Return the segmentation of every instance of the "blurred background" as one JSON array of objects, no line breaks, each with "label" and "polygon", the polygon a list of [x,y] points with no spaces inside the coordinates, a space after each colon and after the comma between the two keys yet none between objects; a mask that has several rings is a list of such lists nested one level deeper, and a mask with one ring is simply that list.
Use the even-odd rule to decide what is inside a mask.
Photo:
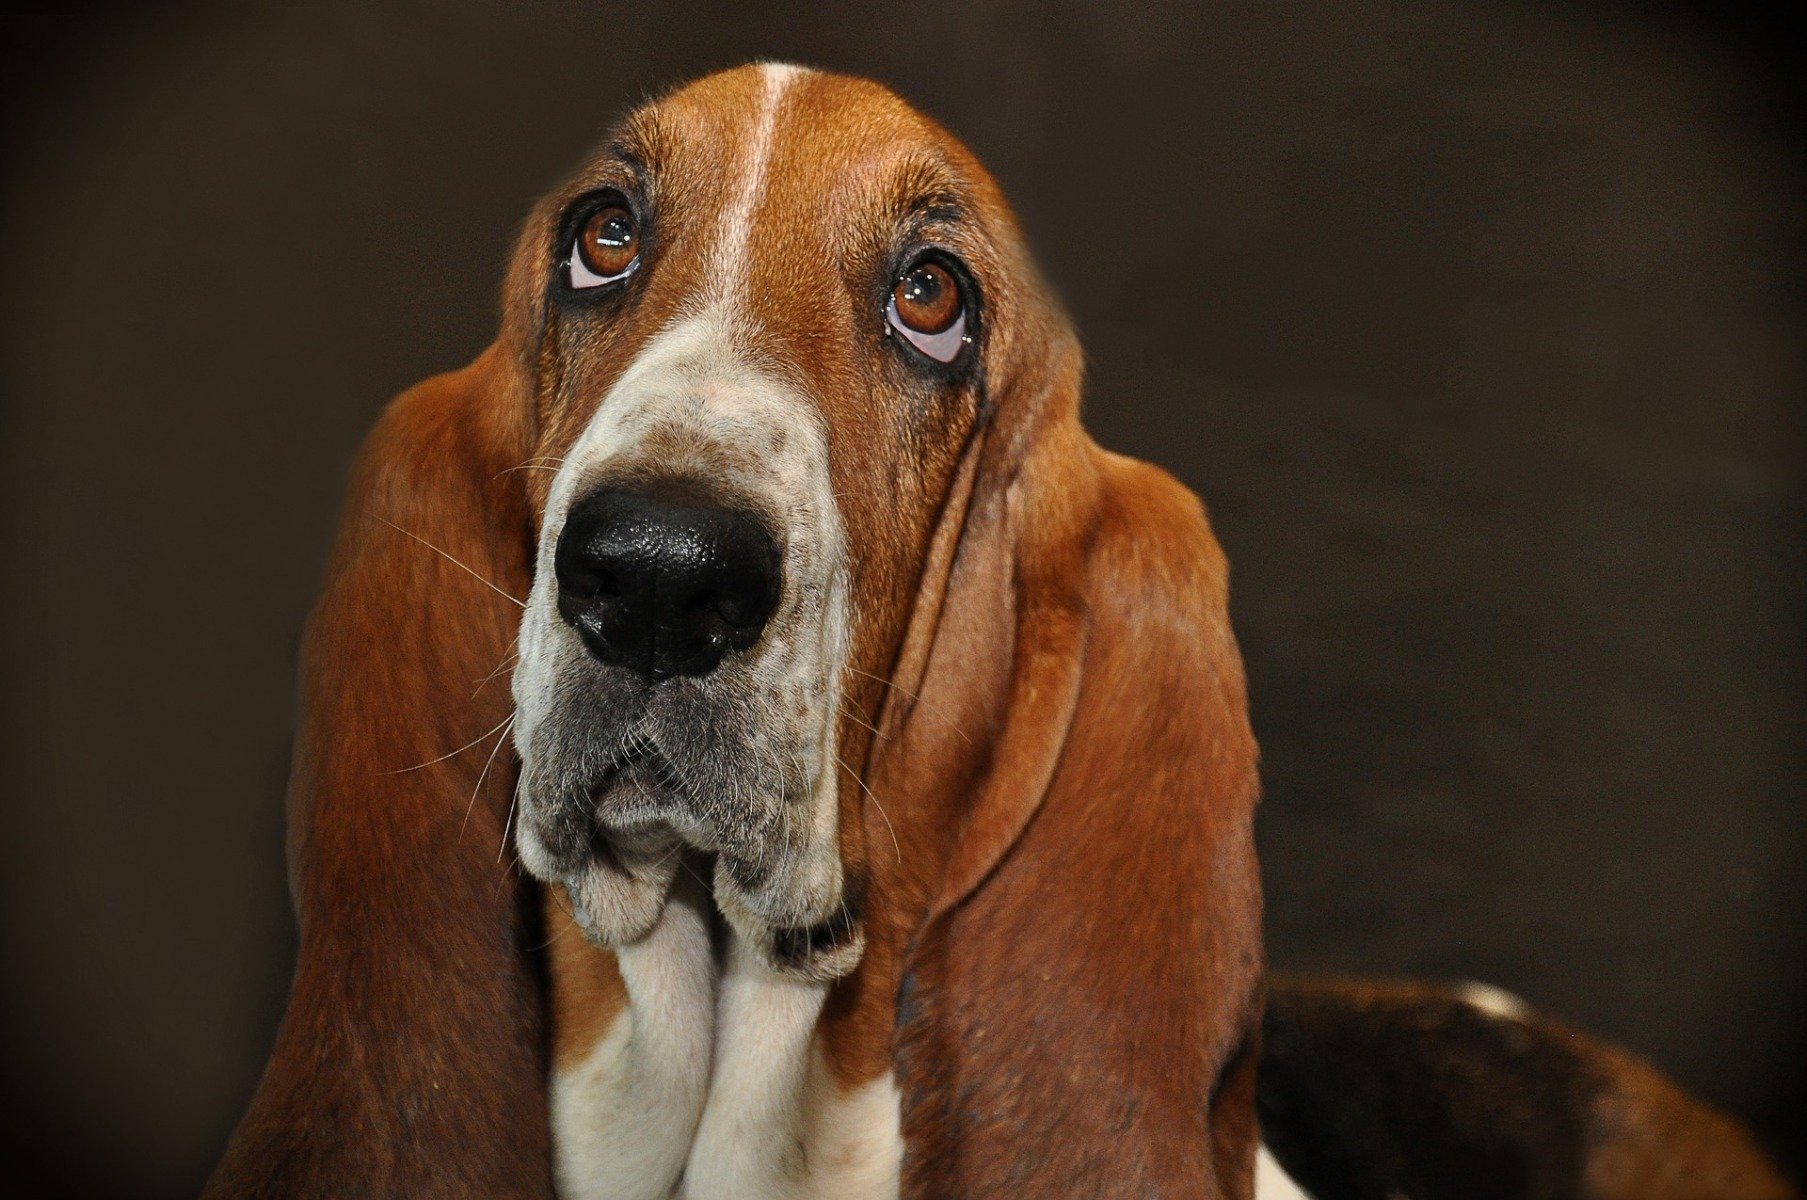
[{"label": "blurred background", "polygon": [[1287,967],[1486,980],[1646,1055],[1784,1152],[1807,1131],[1807,657],[1802,146],[1785,18],[1731,5],[1396,0],[886,5],[347,2],[14,6],[1,37],[6,100],[0,224],[0,805],[0,1091],[0,1175],[47,1196],[177,1197],[195,1192],[247,1099],[281,1012],[293,948],[280,827],[297,635],[319,581],[350,454],[387,396],[473,356],[491,337],[500,269],[517,221],[626,106],[699,72],[766,55],[877,76],[954,129],[997,173],[1088,341],[1090,424],[1106,445],[1166,464],[1205,497],[1235,568],[1233,602],[1266,762],[1262,836],[1273,961]]}]

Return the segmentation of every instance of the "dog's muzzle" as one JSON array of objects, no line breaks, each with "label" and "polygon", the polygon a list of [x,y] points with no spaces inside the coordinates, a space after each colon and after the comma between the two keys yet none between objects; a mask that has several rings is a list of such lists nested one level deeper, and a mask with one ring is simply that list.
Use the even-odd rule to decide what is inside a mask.
[{"label": "dog's muzzle", "polygon": [[752,365],[733,342],[733,322],[707,313],[660,332],[617,380],[563,456],[549,488],[512,684],[516,705],[514,737],[522,762],[517,833],[523,864],[536,878],[563,887],[590,939],[612,947],[634,943],[654,928],[679,870],[710,876],[715,906],[736,935],[785,969],[832,978],[858,961],[860,937],[839,848],[839,690],[852,624],[849,556],[829,473],[827,434],[813,403],[784,380]]},{"label": "dog's muzzle", "polygon": [[534,876],[564,886],[585,934],[604,946],[633,943],[654,926],[679,869],[713,874],[713,899],[728,923],[779,967],[821,979],[849,970],[861,948],[837,853],[830,714],[837,708],[831,680],[807,664],[839,662],[808,630],[820,630],[821,585],[803,578],[791,596],[786,550],[762,513],[681,478],[625,483],[617,476],[579,495],[567,511],[524,628],[517,692],[523,760],[520,837],[523,860]]}]

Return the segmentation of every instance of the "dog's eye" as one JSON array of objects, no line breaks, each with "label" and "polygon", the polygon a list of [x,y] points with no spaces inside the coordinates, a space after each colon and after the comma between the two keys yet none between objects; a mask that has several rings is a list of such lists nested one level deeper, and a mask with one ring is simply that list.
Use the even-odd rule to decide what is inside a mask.
[{"label": "dog's eye", "polygon": [[886,312],[888,323],[918,350],[939,363],[952,363],[967,342],[965,304],[959,282],[948,269],[935,262],[919,262],[894,283]]},{"label": "dog's eye", "polygon": [[638,231],[632,212],[620,205],[607,205],[588,217],[577,233],[567,264],[569,285],[575,289],[593,288],[623,279],[637,267],[639,259]]}]

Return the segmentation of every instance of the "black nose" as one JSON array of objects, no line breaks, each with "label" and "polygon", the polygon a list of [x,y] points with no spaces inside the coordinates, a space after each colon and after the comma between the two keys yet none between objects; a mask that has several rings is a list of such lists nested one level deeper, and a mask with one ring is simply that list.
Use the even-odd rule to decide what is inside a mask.
[{"label": "black nose", "polygon": [[780,572],[778,549],[761,523],[749,515],[679,493],[657,495],[624,491],[591,493],[571,510],[554,554],[560,612],[599,660],[635,671],[652,683],[676,675],[703,675],[714,669],[729,651],[754,645],[779,598]]}]

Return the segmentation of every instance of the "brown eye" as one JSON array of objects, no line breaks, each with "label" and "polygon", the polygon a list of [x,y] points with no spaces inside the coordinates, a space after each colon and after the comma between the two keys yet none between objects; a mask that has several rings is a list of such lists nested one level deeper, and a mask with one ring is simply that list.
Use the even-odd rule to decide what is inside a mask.
[{"label": "brown eye", "polygon": [[915,267],[896,283],[892,295],[900,320],[911,330],[925,334],[936,334],[946,329],[960,313],[961,307],[958,285],[946,269],[934,263],[925,263]]},{"label": "brown eye", "polygon": [[947,268],[935,262],[921,262],[909,269],[894,285],[887,307],[887,318],[891,325],[922,353],[942,363],[952,363],[966,343],[966,314],[960,284]]},{"label": "brown eye", "polygon": [[623,278],[638,265],[638,230],[632,213],[620,204],[600,208],[586,220],[577,235],[568,264],[570,286],[580,289],[594,287]]}]

